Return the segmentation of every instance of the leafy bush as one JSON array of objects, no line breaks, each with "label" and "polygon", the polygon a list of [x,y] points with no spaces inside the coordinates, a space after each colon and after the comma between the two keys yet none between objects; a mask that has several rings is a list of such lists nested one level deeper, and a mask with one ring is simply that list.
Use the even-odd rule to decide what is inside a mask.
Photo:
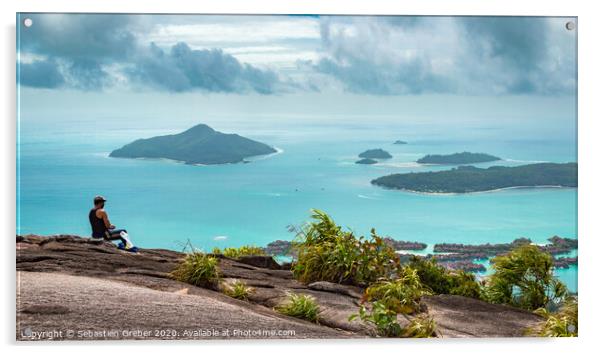
[{"label": "leafy bush", "polygon": [[486,289],[486,297],[489,302],[508,304],[529,310],[533,310],[559,302],[567,296],[567,287],[553,276],[553,259],[551,255],[542,251],[536,245],[521,245],[505,255],[498,256],[492,259],[494,272],[489,279]]},{"label": "leafy bush", "polygon": [[563,305],[557,313],[551,313],[543,307],[534,312],[543,316],[546,320],[540,325],[528,332],[531,334],[544,337],[578,337],[578,304],[577,299],[570,297],[572,298],[567,299]]},{"label": "leafy bush", "polygon": [[474,274],[458,270],[456,271],[451,271],[442,266],[438,265],[434,259],[429,260],[415,256],[410,259],[408,266],[416,271],[423,285],[431,289],[434,294],[448,294],[457,295],[479,299],[483,296],[480,284],[476,280]]},{"label": "leafy bush", "polygon": [[176,269],[172,271],[171,275],[174,279],[192,284],[192,285],[205,287],[214,286],[218,283],[219,279],[218,259],[200,252],[195,251],[187,255],[183,261],[178,265]]},{"label": "leafy bush", "polygon": [[312,296],[303,294],[297,294],[291,293],[285,302],[275,308],[278,312],[285,315],[307,320],[313,322],[317,322],[318,318],[319,308],[315,300]]},{"label": "leafy bush", "polygon": [[230,284],[224,284],[224,293],[229,296],[233,298],[246,301],[250,295],[254,290],[254,288],[247,286],[244,282],[237,280]]},{"label": "leafy bush", "polygon": [[250,246],[246,245],[247,246],[243,246],[236,248],[225,248],[222,250],[217,247],[213,249],[212,254],[223,254],[225,257],[235,259],[239,258],[243,256],[262,255],[266,255],[266,254],[263,248],[254,246]]},{"label": "leafy bush", "polygon": [[420,298],[424,295],[430,294],[430,291],[425,288],[422,284],[416,270],[408,267],[403,267],[398,278],[393,280],[381,280],[369,286],[365,292],[364,300],[369,301],[379,301],[389,309],[397,313],[411,314],[420,311]]},{"label": "leafy bush", "polygon": [[424,314],[422,314],[415,317],[411,320],[409,324],[404,327],[401,333],[401,336],[411,338],[425,338],[436,337],[436,324],[433,318]]},{"label": "leafy bush", "polygon": [[326,281],[363,286],[367,286],[380,278],[388,278],[394,275],[399,268],[399,259],[394,250],[388,245],[372,230],[370,239],[366,240],[362,237],[356,238],[352,231],[344,231],[324,212],[317,210],[313,210],[312,218],[314,222],[301,229],[293,243],[293,248],[297,251],[298,257],[292,268],[295,278],[303,282]]},{"label": "leafy bush", "polygon": [[376,327],[377,335],[385,337],[399,337],[403,331],[397,320],[397,312],[393,311],[381,301],[376,301],[371,304],[370,312],[365,305],[360,306],[359,313],[349,316],[349,321],[352,321],[358,318],[364,322],[371,323]]}]

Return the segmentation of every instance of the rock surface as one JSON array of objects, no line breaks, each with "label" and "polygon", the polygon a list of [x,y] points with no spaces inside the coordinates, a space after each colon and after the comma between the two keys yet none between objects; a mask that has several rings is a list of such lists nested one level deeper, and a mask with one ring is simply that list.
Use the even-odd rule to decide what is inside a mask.
[{"label": "rock surface", "polygon": [[[66,235],[47,237],[29,235],[17,237],[17,340],[32,339],[25,334],[61,330],[63,335],[55,339],[197,339],[224,338],[348,338],[374,336],[374,329],[358,321],[348,322],[349,315],[357,312],[363,289],[351,286],[322,282],[303,284],[293,279],[292,272],[264,259],[248,258],[243,262],[222,257],[218,260],[223,281],[242,281],[255,289],[247,301],[235,300],[217,291],[197,287],[171,279],[169,274],[183,257],[184,253],[157,249],[142,249],[137,255],[119,250],[112,244]],[[441,337],[521,336],[526,328],[541,319],[536,315],[520,310],[456,296],[441,295],[424,298],[426,307],[437,323]],[[272,308],[280,304],[291,292],[309,294],[315,298],[321,309],[319,323],[315,324],[278,314]],[[69,329],[77,332],[70,338],[65,337]]]}]

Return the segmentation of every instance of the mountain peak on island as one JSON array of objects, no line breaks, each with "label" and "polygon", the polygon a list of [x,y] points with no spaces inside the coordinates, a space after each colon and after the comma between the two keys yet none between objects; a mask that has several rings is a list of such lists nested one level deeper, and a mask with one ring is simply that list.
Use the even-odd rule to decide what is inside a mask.
[{"label": "mountain peak on island", "polygon": [[216,131],[212,128],[205,124],[200,123],[188,129],[181,133],[178,134],[181,135],[185,135],[183,134],[190,135],[207,134],[216,133]]},{"label": "mountain peak on island", "polygon": [[139,139],[111,152],[110,157],[139,158],[162,158],[180,161],[190,164],[202,164],[207,165],[243,162],[245,158],[278,152],[273,147],[241,136],[237,134],[226,134],[215,130],[205,124],[199,124],[177,134],[158,136],[146,139]]}]

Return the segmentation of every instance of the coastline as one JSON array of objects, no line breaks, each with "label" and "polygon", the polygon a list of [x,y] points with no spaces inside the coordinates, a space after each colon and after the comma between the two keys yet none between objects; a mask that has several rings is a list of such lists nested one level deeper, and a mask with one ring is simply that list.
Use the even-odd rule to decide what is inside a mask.
[{"label": "coastline", "polygon": [[571,187],[556,185],[527,186],[518,186],[506,187],[489,190],[470,192],[461,193],[453,192],[424,192],[401,188],[390,188],[385,186],[375,185],[379,188],[390,190],[423,195],[447,196],[464,195],[468,195],[490,193],[500,192],[508,190],[519,189],[576,189],[579,187]]},{"label": "coastline", "polygon": [[143,157],[120,157],[110,156],[110,152],[108,153],[102,153],[105,157],[109,158],[126,159],[141,160],[162,162],[166,162],[186,165],[197,166],[206,166],[225,165],[229,165],[242,164],[265,159],[278,155],[284,152],[284,150],[275,146],[271,147],[277,151],[269,154],[262,155],[258,155],[250,156],[238,162],[232,162],[213,164],[187,163],[189,162],[181,160],[166,158],[159,157],[155,158]]}]

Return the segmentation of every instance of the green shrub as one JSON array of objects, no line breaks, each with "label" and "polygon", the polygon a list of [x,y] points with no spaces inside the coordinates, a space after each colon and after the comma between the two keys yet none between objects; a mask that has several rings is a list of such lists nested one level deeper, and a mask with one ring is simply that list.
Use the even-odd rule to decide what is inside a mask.
[{"label": "green shrub", "polygon": [[408,325],[407,325],[402,329],[401,336],[411,338],[425,338],[436,337],[436,324],[433,318],[425,314],[421,314],[413,318]]},{"label": "green shrub", "polygon": [[230,284],[224,284],[224,293],[229,296],[233,298],[246,301],[250,295],[254,290],[254,288],[248,286],[242,281],[237,280]]},{"label": "green shrub", "polygon": [[317,322],[318,318],[319,308],[315,300],[312,296],[303,294],[298,294],[290,293],[284,303],[276,307],[276,311],[282,314],[306,320],[313,322]]},{"label": "green shrub", "polygon": [[486,289],[486,297],[489,302],[508,304],[529,310],[533,310],[562,301],[568,293],[565,285],[553,276],[553,259],[551,255],[542,251],[536,245],[523,245],[516,248],[506,255],[498,256],[492,259],[494,273],[490,276]]},{"label": "green shrub", "polygon": [[362,237],[356,238],[352,231],[343,231],[325,212],[314,210],[311,218],[315,220],[302,229],[293,242],[293,247],[297,254],[297,259],[292,268],[295,278],[306,283],[320,280],[338,283],[366,286],[381,278],[389,278],[395,274],[399,268],[399,259],[394,250],[384,242],[382,238],[376,235],[374,228],[371,232],[371,237],[368,241]]},{"label": "green shrub", "polygon": [[264,256],[266,254],[263,248],[259,247],[246,245],[247,246],[243,246],[236,248],[225,248],[222,250],[219,248],[214,248],[212,252],[214,254],[223,254],[225,257],[235,259],[239,258],[243,256],[250,256],[259,255]]},{"label": "green shrub", "polygon": [[218,259],[200,252],[195,251],[187,255],[183,261],[178,265],[176,269],[171,272],[171,276],[175,279],[180,281],[189,283],[196,286],[208,287],[209,286],[214,286],[218,283],[219,279]]},{"label": "green shrub", "polygon": [[360,305],[359,313],[349,316],[349,321],[352,321],[358,318],[364,322],[373,324],[377,330],[377,335],[385,337],[400,337],[402,332],[402,328],[397,320],[397,312],[390,309],[387,305],[380,301],[376,301],[371,304],[372,305],[369,311],[365,305]]},{"label": "green shrub", "polygon": [[563,305],[557,313],[551,313],[543,307],[534,312],[544,317],[545,321],[531,330],[527,333],[543,337],[578,337],[578,304],[577,299],[571,297],[565,301]]},{"label": "green shrub", "polygon": [[364,300],[373,302],[378,301],[384,305],[389,309],[397,313],[411,314],[420,311],[420,298],[424,295],[430,294],[430,291],[425,288],[422,284],[416,270],[405,266],[400,272],[399,277],[393,280],[381,280],[369,286],[365,292]]},{"label": "green shrub", "polygon": [[431,289],[434,294],[448,294],[457,295],[479,299],[482,298],[482,291],[481,286],[476,280],[474,274],[463,271],[451,271],[442,266],[438,265],[434,259],[426,259],[414,256],[410,260],[408,267],[415,269],[423,285]]}]

